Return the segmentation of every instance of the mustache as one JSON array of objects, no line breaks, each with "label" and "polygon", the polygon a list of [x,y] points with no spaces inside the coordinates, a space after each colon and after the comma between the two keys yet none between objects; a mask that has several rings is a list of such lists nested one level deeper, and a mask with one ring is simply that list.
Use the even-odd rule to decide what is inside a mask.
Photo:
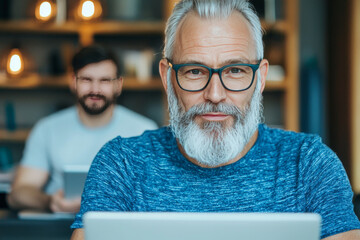
[{"label": "mustache", "polygon": [[105,101],[106,99],[107,98],[103,95],[99,94],[93,94],[89,93],[91,94],[87,94],[82,97],[83,101],[84,100],[88,98],[93,97],[99,98]]},{"label": "mustache", "polygon": [[211,112],[220,112],[229,115],[233,116],[236,120],[242,119],[246,116],[247,109],[243,110],[234,105],[223,103],[214,104],[209,102],[205,102],[207,103],[203,103],[196,105],[195,105],[188,110],[185,114],[184,116],[186,120],[186,121],[190,121],[194,119],[196,116]]}]

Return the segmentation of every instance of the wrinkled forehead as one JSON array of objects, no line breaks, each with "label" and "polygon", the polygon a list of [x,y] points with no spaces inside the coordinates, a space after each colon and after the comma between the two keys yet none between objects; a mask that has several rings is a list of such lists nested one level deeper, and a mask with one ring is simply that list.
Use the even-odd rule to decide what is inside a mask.
[{"label": "wrinkled forehead", "polygon": [[255,41],[251,29],[250,24],[246,18],[238,11],[233,11],[230,15],[208,16],[201,16],[196,12],[192,10],[180,21],[176,34],[174,44],[174,57],[185,51],[189,52],[196,51],[201,47],[212,49],[216,47],[224,49],[224,51],[229,51],[238,49],[250,52],[251,57],[256,59]]}]

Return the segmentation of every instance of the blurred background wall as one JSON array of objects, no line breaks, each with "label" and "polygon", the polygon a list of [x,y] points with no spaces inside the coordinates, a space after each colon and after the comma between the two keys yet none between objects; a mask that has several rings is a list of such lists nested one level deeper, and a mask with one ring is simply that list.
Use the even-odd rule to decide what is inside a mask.
[{"label": "blurred background wall", "polygon": [[[75,15],[80,1],[57,0],[58,4],[65,3],[65,10],[57,14],[63,14],[63,19],[55,17],[45,23],[36,19],[34,12],[38,0],[1,0],[0,5],[0,158],[4,162],[10,161],[14,165],[19,162],[27,135],[33,126],[39,119],[74,103],[73,97],[67,86],[69,75],[69,62],[74,51],[81,46],[92,42],[104,44],[113,49],[122,63],[125,76],[125,90],[117,102],[153,119],[160,125],[167,124],[167,110],[166,97],[159,78],[157,65],[162,56],[164,22],[176,0],[97,0],[104,7],[101,16],[97,19],[87,21]],[[356,35],[360,13],[357,0],[252,0],[265,28],[265,55],[273,66],[264,95],[265,115],[265,122],[271,126],[317,134],[339,155],[350,177],[355,190],[360,193],[359,169],[357,169],[360,154],[356,154],[358,133],[354,134],[358,123],[357,116],[356,82],[360,76],[355,74],[360,62],[354,57],[360,55]],[[6,63],[9,53],[12,48],[19,48],[24,56],[25,70],[20,77],[9,77],[6,68]],[[5,171],[7,167],[0,167],[0,171]]]}]

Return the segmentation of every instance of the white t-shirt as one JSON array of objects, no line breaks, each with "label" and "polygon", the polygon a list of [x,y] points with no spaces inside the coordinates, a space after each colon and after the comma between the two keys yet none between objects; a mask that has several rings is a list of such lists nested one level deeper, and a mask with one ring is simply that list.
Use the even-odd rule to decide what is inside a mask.
[{"label": "white t-shirt", "polygon": [[69,165],[85,165],[90,166],[93,159],[102,146],[108,141],[119,135],[123,137],[129,137],[142,134],[146,130],[156,129],[157,126],[155,122],[137,113],[116,104],[110,123],[105,126],[94,128],[88,128],[81,123],[76,107],[74,106],[60,111],[42,119],[34,126],[27,140],[21,165],[28,167],[45,170],[50,174],[48,182],[44,190],[50,194],[54,193],[63,187],[62,174],[64,166]]}]

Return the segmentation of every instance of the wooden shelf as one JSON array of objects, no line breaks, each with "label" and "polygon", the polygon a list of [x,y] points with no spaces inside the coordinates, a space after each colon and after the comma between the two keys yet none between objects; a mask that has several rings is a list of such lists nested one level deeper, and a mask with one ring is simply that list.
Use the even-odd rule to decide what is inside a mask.
[{"label": "wooden shelf", "polygon": [[[69,75],[57,76],[42,76],[32,73],[34,74],[29,74],[20,78],[7,78],[4,76],[0,77],[0,89],[26,89],[31,90],[29,89],[50,88],[69,88],[69,82],[71,78]],[[155,77],[148,80],[140,81],[135,78],[125,78],[124,83],[123,90],[140,90],[144,91],[149,90],[162,90],[163,88],[160,78]]]},{"label": "wooden shelf", "polygon": [[67,22],[63,24],[49,23],[39,23],[35,21],[27,20],[20,20],[16,21],[0,21],[0,32],[23,33],[27,33],[32,34],[36,33],[41,34],[80,34],[84,31],[89,31],[93,34],[163,34],[165,26],[165,22],[161,21],[153,21],[147,22],[143,21],[137,22],[112,21],[96,22],[91,23],[81,22]]},{"label": "wooden shelf", "polygon": [[287,21],[281,20],[274,22],[269,22],[262,20],[261,21],[262,28],[266,31],[265,32],[271,31],[286,32],[287,32],[289,28]]},{"label": "wooden shelf", "polygon": [[[165,22],[161,21],[149,22],[124,22],[111,21],[107,22],[96,23],[91,25],[91,28],[94,34],[137,34],[135,33],[144,34],[163,34],[164,32],[165,26]],[[79,28],[86,26],[85,24],[81,24]]]},{"label": "wooden shelf", "polygon": [[20,129],[12,131],[9,131],[4,129],[0,129],[0,142],[12,142],[21,143],[25,142],[30,132],[30,129]]},{"label": "wooden shelf", "polygon": [[144,81],[140,81],[134,78],[125,78],[124,80],[124,84],[123,88],[126,90],[164,90],[161,79],[159,78],[154,78]]},{"label": "wooden shelf", "polygon": [[267,80],[265,86],[265,91],[285,91],[286,89],[286,82],[285,80],[281,81],[275,81]]},{"label": "wooden shelf", "polygon": [[[0,89],[20,89],[18,90],[25,89],[54,88],[67,88],[71,77],[66,75],[60,76],[41,76],[37,74],[30,74],[20,78],[8,78],[0,77]],[[123,90],[163,90],[162,80],[158,77],[154,77],[150,79],[141,81],[135,78],[131,77],[128,78],[125,76]],[[265,91],[274,91],[281,90],[281,91],[286,89],[286,80],[279,81],[275,81],[267,80],[266,82]]]}]

